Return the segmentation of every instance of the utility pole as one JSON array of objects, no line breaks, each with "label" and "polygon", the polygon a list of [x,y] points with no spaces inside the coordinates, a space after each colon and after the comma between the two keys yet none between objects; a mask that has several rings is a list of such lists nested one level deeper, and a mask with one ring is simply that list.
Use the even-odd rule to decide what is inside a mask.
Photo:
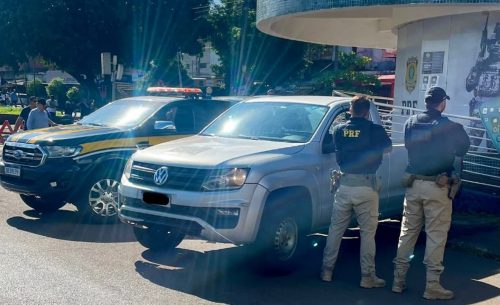
[{"label": "utility pole", "polygon": [[181,54],[180,49],[177,53],[178,59],[177,58],[178,62],[178,75],[179,83],[179,87],[183,87],[182,77],[181,70]]},{"label": "utility pole", "polygon": [[247,70],[247,64],[248,54],[246,54],[245,49],[247,44],[246,42],[248,27],[249,4],[249,0],[244,0],[243,4],[242,15],[243,18],[242,23],[242,29],[239,59],[238,66],[242,73],[236,77],[240,78],[238,82],[239,88],[237,88],[238,95],[248,95],[247,88],[248,83]]}]

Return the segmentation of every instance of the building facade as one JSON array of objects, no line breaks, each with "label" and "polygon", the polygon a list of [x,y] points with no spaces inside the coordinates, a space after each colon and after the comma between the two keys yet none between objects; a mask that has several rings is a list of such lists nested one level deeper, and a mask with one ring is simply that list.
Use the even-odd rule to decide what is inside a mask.
[{"label": "building facade", "polygon": [[[401,111],[401,123],[412,113],[411,108],[425,109],[424,98],[427,89],[435,85],[443,87],[451,98],[446,108],[447,113],[469,118],[463,120],[472,142],[470,157],[465,164],[465,172],[477,174],[476,184],[487,186],[491,184],[492,178],[498,184],[500,173],[500,160],[492,144],[496,141],[500,143],[500,0],[309,0],[259,0],[257,6],[257,27],[267,34],[289,39],[324,44],[374,48],[397,48],[394,105],[408,107]],[[485,131],[485,127],[489,132],[489,137]]]}]

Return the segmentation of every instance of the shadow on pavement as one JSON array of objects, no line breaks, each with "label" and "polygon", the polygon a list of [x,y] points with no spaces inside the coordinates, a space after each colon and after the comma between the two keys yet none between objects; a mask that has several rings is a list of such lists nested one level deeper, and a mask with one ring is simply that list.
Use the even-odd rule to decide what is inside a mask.
[{"label": "shadow on pavement", "polygon": [[95,224],[85,223],[81,218],[80,213],[68,210],[60,210],[54,213],[48,214],[41,214],[32,210],[28,210],[23,213],[27,217],[21,216],[12,217],[7,220],[7,224],[17,229],[35,234],[63,240],[103,243],[129,242],[135,240],[131,226],[125,225],[121,223],[109,224]]},{"label": "shadow on pavement", "polygon": [[[432,302],[422,299],[425,282],[425,271],[422,263],[424,246],[419,242],[415,254],[415,259],[408,275],[408,290],[403,294],[395,294],[390,291],[392,280],[392,260],[395,254],[399,229],[395,229],[392,225],[387,226],[381,225],[377,235],[377,274],[388,281],[388,286],[380,289],[359,289],[359,239],[356,231],[350,231],[342,243],[341,250],[334,274],[334,281],[330,283],[321,282],[318,277],[325,237],[316,235],[309,238],[311,246],[295,272],[287,276],[274,277],[264,276],[254,271],[248,260],[248,247],[237,247],[205,252],[200,252],[183,249],[178,249],[170,254],[153,253],[146,251],[142,253],[143,260],[136,261],[135,266],[137,272],[143,277],[160,286],[196,296],[209,301],[233,304],[389,304],[436,304],[442,302]],[[442,279],[445,286],[455,291],[456,298],[445,304],[469,304],[484,301],[497,297],[500,291],[497,287],[478,281],[482,279],[497,274],[500,268],[499,263],[447,249],[445,263],[447,268]]]}]

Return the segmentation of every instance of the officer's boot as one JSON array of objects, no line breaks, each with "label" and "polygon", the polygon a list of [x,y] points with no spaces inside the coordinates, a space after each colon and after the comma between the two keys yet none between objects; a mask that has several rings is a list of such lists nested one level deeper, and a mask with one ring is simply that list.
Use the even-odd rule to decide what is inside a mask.
[{"label": "officer's boot", "polygon": [[423,298],[430,300],[444,300],[451,299],[455,296],[453,292],[444,288],[440,284],[440,275],[432,272],[427,271],[427,278],[426,287],[423,296]]},{"label": "officer's boot", "polygon": [[320,275],[320,279],[323,281],[327,282],[331,282],[333,279],[333,272],[332,268],[322,267]]},{"label": "officer's boot", "polygon": [[406,276],[407,270],[400,268],[395,268],[394,272],[394,276],[392,288],[392,292],[398,293],[402,293],[406,288]]},{"label": "officer's boot", "polygon": [[360,286],[364,288],[378,288],[385,287],[386,283],[385,280],[381,279],[376,276],[375,272],[368,274],[363,274],[361,279]]}]

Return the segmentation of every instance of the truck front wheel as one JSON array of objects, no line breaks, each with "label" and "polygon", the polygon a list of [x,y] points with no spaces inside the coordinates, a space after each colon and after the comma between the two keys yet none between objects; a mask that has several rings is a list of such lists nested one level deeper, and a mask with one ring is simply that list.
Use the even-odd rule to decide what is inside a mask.
[{"label": "truck front wheel", "polygon": [[166,227],[152,227],[146,228],[134,227],[134,234],[138,242],[143,246],[153,251],[167,251],[175,249],[182,241],[186,235],[181,233],[177,232],[173,229]]},{"label": "truck front wheel", "polygon": [[293,270],[297,261],[304,249],[303,244],[306,237],[304,226],[299,220],[297,213],[288,212],[269,213],[262,218],[263,223],[256,243],[258,254],[255,258],[259,261],[255,261],[259,267],[260,271],[267,273],[287,273]]},{"label": "truck front wheel", "polygon": [[49,198],[38,196],[32,195],[20,194],[20,197],[26,205],[38,212],[44,213],[48,213],[55,212],[66,204],[66,201],[54,198]]}]

